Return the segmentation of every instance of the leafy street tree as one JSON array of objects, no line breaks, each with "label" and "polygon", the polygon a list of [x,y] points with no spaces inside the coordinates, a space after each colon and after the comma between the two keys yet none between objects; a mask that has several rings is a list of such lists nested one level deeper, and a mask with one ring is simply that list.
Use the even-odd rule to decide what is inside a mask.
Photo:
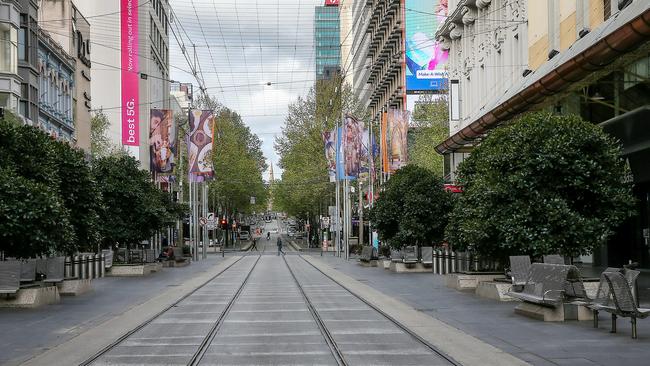
[{"label": "leafy street tree", "polygon": [[180,207],[174,207],[162,196],[168,196],[154,186],[147,171],[139,170],[139,163],[133,158],[124,154],[114,154],[95,160],[93,167],[93,172],[103,199],[104,204],[99,213],[101,225],[102,247],[107,248],[117,244],[123,244],[128,247],[150,237],[157,230],[163,227],[170,222],[170,215],[178,217],[180,212],[184,213],[184,209]]},{"label": "leafy street tree", "polygon": [[110,139],[107,135],[110,124],[106,115],[100,109],[91,116],[91,155],[94,157],[102,157],[114,153],[120,149],[111,143]]},{"label": "leafy street tree", "polygon": [[459,182],[464,188],[452,213],[447,233],[450,244],[457,249],[474,251],[483,256],[504,260],[508,255],[526,254],[535,256],[558,253],[572,257],[590,253],[601,245],[615,227],[632,213],[634,201],[629,183],[624,179],[626,171],[618,143],[604,133],[599,127],[584,121],[576,116],[557,116],[544,113],[527,114],[510,125],[496,129],[484,140],[459,167]]},{"label": "leafy street tree", "polygon": [[370,218],[378,232],[381,240],[386,241],[390,247],[397,249],[410,245],[427,246],[433,246],[438,245],[442,242],[452,204],[452,194],[445,192],[442,179],[427,169],[414,165],[407,165],[397,171],[386,184],[370,213]]},{"label": "leafy street tree", "polygon": [[341,110],[351,113],[362,120],[368,120],[365,110],[355,97],[351,88],[345,84],[341,87],[342,82],[340,78],[324,81],[320,81],[316,87],[311,89],[307,96],[301,97],[289,107],[282,135],[276,139],[275,148],[280,157],[279,166],[283,169],[282,180],[274,185],[274,207],[291,215],[306,219],[310,216],[317,217],[320,209],[323,213],[334,198],[334,186],[329,181],[327,175],[327,165],[324,155],[322,133],[335,127],[336,121],[341,119]]},{"label": "leafy street tree", "polygon": [[446,98],[432,95],[426,95],[421,97],[421,102],[416,107],[413,114],[411,130],[413,135],[413,143],[409,150],[409,163],[413,164],[432,171],[437,176],[442,177],[444,173],[444,160],[443,156],[432,152],[432,148],[444,140],[449,136],[448,117],[448,104]]}]

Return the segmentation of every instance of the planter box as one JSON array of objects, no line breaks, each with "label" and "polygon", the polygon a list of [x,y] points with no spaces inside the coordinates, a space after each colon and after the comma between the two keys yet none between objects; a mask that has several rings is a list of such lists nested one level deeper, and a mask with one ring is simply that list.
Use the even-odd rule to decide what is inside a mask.
[{"label": "planter box", "polygon": [[506,282],[484,281],[479,283],[476,289],[476,295],[480,297],[491,299],[499,301],[516,301],[518,300],[506,294],[512,290],[512,284]]},{"label": "planter box", "polygon": [[92,286],[91,279],[76,279],[72,280],[65,280],[57,284],[58,291],[61,296],[78,296],[88,292],[92,291]]},{"label": "planter box", "polygon": [[496,278],[505,278],[504,274],[492,273],[482,273],[478,272],[476,273],[457,273],[449,274],[445,275],[446,286],[458,290],[475,290],[480,282],[488,281],[492,281]]},{"label": "planter box", "polygon": [[170,261],[165,261],[161,262],[162,266],[165,267],[183,267],[188,266],[191,262],[189,259],[185,258],[182,259],[184,260],[178,261],[174,260]]},{"label": "planter box", "polygon": [[422,263],[407,264],[396,262],[391,262],[389,268],[392,271],[396,273],[432,273],[432,268],[423,267]]},{"label": "planter box", "polygon": [[372,260],[368,261],[361,261],[357,262],[360,263],[358,264],[364,267],[377,267],[378,265],[378,261],[376,260]]},{"label": "planter box", "polygon": [[44,287],[38,287],[21,289],[12,297],[4,297],[0,298],[0,308],[34,308],[49,304],[60,303],[60,298],[57,286],[46,286]]},{"label": "planter box", "polygon": [[562,322],[566,320],[576,320],[585,321],[593,319],[593,314],[591,310],[584,306],[569,304],[564,304],[555,308],[547,307],[542,306],[525,302],[523,302],[515,308],[515,313],[547,322]]},{"label": "planter box", "polygon": [[162,270],[162,263],[156,262],[158,263],[149,263],[133,265],[113,265],[108,275],[118,277],[143,276]]}]

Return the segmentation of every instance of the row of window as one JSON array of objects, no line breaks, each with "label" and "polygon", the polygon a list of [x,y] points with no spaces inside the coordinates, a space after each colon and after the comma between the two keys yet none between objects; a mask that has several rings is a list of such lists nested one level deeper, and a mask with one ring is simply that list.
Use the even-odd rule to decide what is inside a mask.
[{"label": "row of window", "polygon": [[152,3],[153,8],[164,29],[165,34],[167,35],[168,33],[168,20],[167,15],[163,6],[162,0],[153,0]]},{"label": "row of window", "polygon": [[47,110],[51,114],[55,115],[71,125],[73,113],[72,108],[72,98],[73,84],[70,74],[64,72],[54,65],[50,65],[44,66],[44,60],[39,77],[40,99],[41,109]]},{"label": "row of window", "polygon": [[161,58],[164,63],[168,64],[169,52],[165,42],[165,39],[159,31],[152,17],[150,17],[150,37],[156,49],[159,53]]}]

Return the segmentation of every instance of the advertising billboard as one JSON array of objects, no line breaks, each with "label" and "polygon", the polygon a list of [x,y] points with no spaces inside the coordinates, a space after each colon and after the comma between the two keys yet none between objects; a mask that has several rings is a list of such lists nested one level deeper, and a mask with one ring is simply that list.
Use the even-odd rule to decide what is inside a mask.
[{"label": "advertising billboard", "polygon": [[156,173],[169,175],[173,173],[173,170],[176,164],[177,139],[176,128],[172,110],[150,109],[150,133],[149,137],[150,149],[150,163],[151,171]]},{"label": "advertising billboard", "polygon": [[406,84],[407,94],[418,94],[433,93],[440,90],[445,89],[447,77],[444,66],[448,58],[448,51],[442,50],[441,46],[435,39],[435,33],[447,17],[447,0],[405,0],[405,44]]},{"label": "advertising billboard", "polygon": [[129,146],[139,146],[139,81],[138,48],[139,44],[138,35],[138,7],[137,0],[120,0],[121,37],[121,99],[122,139],[122,144]]}]

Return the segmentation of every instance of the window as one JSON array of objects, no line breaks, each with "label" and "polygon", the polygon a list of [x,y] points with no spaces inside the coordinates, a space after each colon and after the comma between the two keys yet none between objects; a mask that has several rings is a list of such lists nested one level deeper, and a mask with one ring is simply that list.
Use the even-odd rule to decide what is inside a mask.
[{"label": "window", "polygon": [[603,20],[608,20],[611,16],[611,10],[612,6],[611,4],[611,0],[604,0],[603,3],[604,4],[603,7],[604,13]]},{"label": "window", "polygon": [[22,60],[26,62],[28,53],[27,50],[28,45],[27,44],[27,29],[23,27],[21,27],[18,31],[18,60]]},{"label": "window", "polygon": [[10,93],[0,93],[0,107],[2,107],[13,110],[15,112],[18,107],[18,97]]},{"label": "window", "polygon": [[0,23],[0,71],[10,73],[17,74],[17,30],[8,24]]}]

